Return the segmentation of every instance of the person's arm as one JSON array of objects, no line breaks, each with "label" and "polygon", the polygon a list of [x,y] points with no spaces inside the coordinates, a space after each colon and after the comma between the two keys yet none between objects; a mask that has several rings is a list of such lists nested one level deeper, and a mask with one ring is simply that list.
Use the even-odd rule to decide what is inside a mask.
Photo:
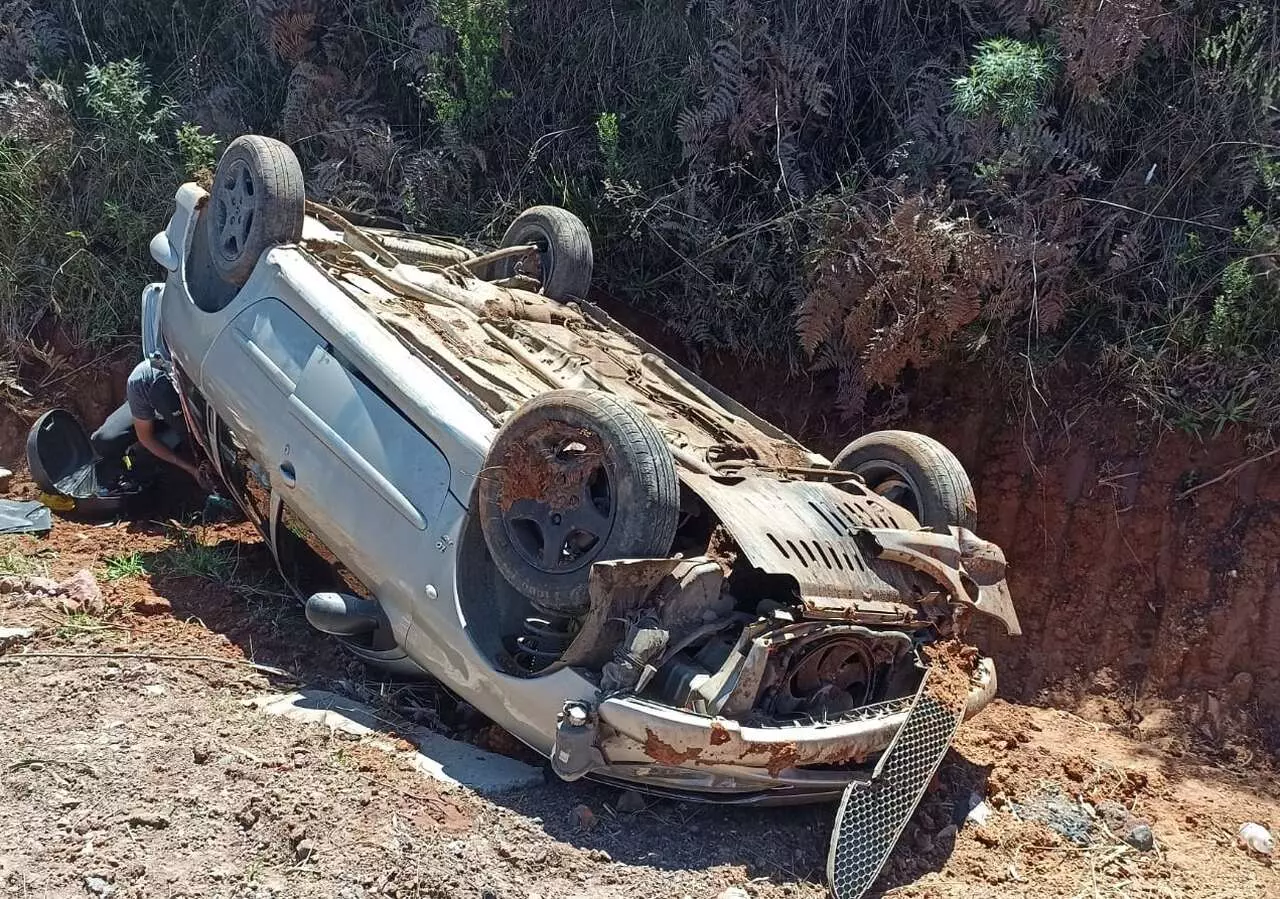
[{"label": "person's arm", "polygon": [[155,431],[155,421],[135,418],[134,427],[139,442],[154,456],[189,473],[199,483],[203,485],[204,480],[196,465],[186,460],[171,450],[157,438]]}]

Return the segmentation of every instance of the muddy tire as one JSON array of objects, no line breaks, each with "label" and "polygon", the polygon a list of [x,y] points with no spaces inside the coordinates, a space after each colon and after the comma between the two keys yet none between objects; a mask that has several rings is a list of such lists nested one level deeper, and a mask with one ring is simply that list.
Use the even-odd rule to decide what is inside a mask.
[{"label": "muddy tire", "polygon": [[910,511],[922,525],[932,528],[963,527],[972,529],[976,526],[977,508],[973,487],[961,463],[945,446],[929,437],[909,431],[882,431],[868,434],[850,443],[834,460],[834,468],[859,474],[872,490]]},{"label": "muddy tire", "polygon": [[[541,293],[554,300],[563,301],[573,298],[585,298],[590,286],[593,268],[593,250],[590,235],[585,225],[577,216],[565,209],[553,206],[534,206],[519,215],[505,233],[501,246],[506,247],[533,244],[539,247]],[[517,274],[522,260],[513,258],[499,261],[495,266],[493,277],[498,280]]]},{"label": "muddy tire", "polygon": [[634,404],[602,391],[558,390],[538,396],[515,411],[495,438],[479,482],[477,501],[484,538],[495,565],[509,584],[545,611],[576,615],[588,609],[587,580],[592,563],[611,559],[667,557],[672,547],[678,522],[679,486],[671,453],[653,422]]},{"label": "muddy tire", "polygon": [[227,148],[217,166],[206,218],[210,253],[214,268],[223,280],[238,287],[247,281],[263,252],[275,245],[301,240],[305,207],[304,182],[300,165],[292,150],[281,142],[258,135],[247,135],[236,139]]}]

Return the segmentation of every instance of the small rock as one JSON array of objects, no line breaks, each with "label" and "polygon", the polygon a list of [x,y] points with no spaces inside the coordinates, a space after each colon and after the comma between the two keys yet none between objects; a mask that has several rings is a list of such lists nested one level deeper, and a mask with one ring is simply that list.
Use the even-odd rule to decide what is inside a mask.
[{"label": "small rock", "polygon": [[151,684],[145,685],[144,689],[147,694],[153,696],[160,696],[166,694],[166,687],[162,684]]},{"label": "small rock", "polygon": [[1239,843],[1253,852],[1270,857],[1274,852],[1275,846],[1274,839],[1266,827],[1255,822],[1246,822],[1239,830],[1237,835]]},{"label": "small rock", "polygon": [[1143,852],[1149,851],[1154,848],[1154,834],[1149,824],[1137,819],[1126,831],[1123,838],[1125,843]]},{"label": "small rock", "polygon": [[295,846],[295,859],[299,862],[304,862],[310,859],[317,849],[316,844],[311,840],[307,839],[303,839]]},{"label": "small rock", "polygon": [[37,632],[36,628],[32,627],[0,627],[0,645],[28,639],[34,636]]},{"label": "small rock", "polygon": [[954,841],[958,830],[956,824],[948,824],[941,829],[937,834],[935,838],[935,842],[946,843]]},{"label": "small rock", "polygon": [[982,826],[986,824],[994,812],[994,810],[988,802],[974,794],[971,798],[972,805],[965,818],[965,822],[978,826]]},{"label": "small rock", "polygon": [[170,825],[170,821],[168,817],[157,813],[139,810],[130,813],[126,820],[128,824],[135,826],[149,827],[155,829],[162,829],[166,828]]},{"label": "small rock", "polygon": [[974,831],[974,838],[983,845],[989,847],[995,847],[1000,845],[1000,837],[993,828],[983,827],[977,827]]},{"label": "small rock", "polygon": [[597,848],[589,851],[588,856],[591,860],[599,862],[611,862],[612,858],[608,852],[602,849]]},{"label": "small rock", "polygon": [[585,804],[576,805],[571,811],[570,816],[580,829],[588,830],[595,826],[596,821],[596,817],[593,811]]},{"label": "small rock", "polygon": [[10,575],[0,576],[0,594],[25,592],[26,588],[26,578]]},{"label": "small rock", "polygon": [[212,757],[212,748],[206,743],[197,743],[192,748],[193,761],[197,764],[206,764]]},{"label": "small rock", "polygon": [[132,610],[135,614],[146,616],[168,615],[172,613],[172,606],[170,600],[164,597],[152,595],[143,597],[132,605]]},{"label": "small rock", "polygon": [[44,577],[32,577],[19,579],[23,584],[22,589],[28,592],[40,594],[51,595],[59,591],[59,584],[51,579]]},{"label": "small rock", "polygon": [[717,895],[717,899],[751,899],[750,894],[743,888],[739,886],[730,886]]},{"label": "small rock", "polygon": [[632,813],[643,811],[646,807],[646,800],[642,793],[627,790],[621,792],[615,804],[618,811],[625,813]]},{"label": "small rock", "polygon": [[86,890],[92,894],[104,898],[112,896],[116,891],[116,887],[111,884],[103,878],[95,876],[84,876],[84,883]]},{"label": "small rock", "polygon": [[244,808],[236,814],[236,820],[244,829],[248,829],[254,826],[259,819],[259,814],[257,810],[253,808]]},{"label": "small rock", "polygon": [[296,846],[305,840],[307,836],[307,830],[305,824],[297,823],[290,828],[289,835],[290,842]]},{"label": "small rock", "polygon": [[1124,834],[1125,824],[1131,816],[1129,810],[1121,803],[1111,800],[1106,800],[1097,804],[1096,811],[1108,828],[1116,835]]},{"label": "small rock", "polygon": [[73,576],[60,584],[55,585],[57,592],[61,594],[63,603],[72,606],[71,611],[81,611],[92,614],[102,613],[104,606],[100,588],[92,573],[86,569],[82,569]]}]

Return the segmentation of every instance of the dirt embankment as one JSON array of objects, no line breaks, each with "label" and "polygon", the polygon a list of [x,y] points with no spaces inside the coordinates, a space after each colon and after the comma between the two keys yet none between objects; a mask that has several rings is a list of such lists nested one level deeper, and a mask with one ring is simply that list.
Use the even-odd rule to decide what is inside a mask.
[{"label": "dirt embankment", "polygon": [[[1214,483],[1207,483],[1260,452],[1231,432],[1205,442],[1184,433],[1139,431],[1132,411],[1082,404],[1078,410],[1038,411],[1038,424],[1010,412],[1007,403],[969,373],[969,383],[939,374],[923,380],[912,393],[909,409],[895,426],[927,432],[952,448],[971,474],[979,501],[979,531],[1004,547],[1024,635],[1016,640],[996,636],[988,642],[1000,665],[1000,691],[1006,698],[1081,710],[1120,723],[1129,722],[1159,732],[1171,706],[1214,742],[1244,717],[1253,716],[1280,746],[1280,455],[1248,465]],[[830,453],[856,435],[827,404],[822,385],[803,382],[784,385],[775,377],[711,366],[709,376],[774,421]],[[1084,399],[1089,393],[1058,388],[1056,395]]]},{"label": "dirt embankment", "polygon": [[[1004,547],[1010,564],[1010,581],[1025,634],[1017,640],[994,636],[989,647],[999,661],[1001,694],[1010,699],[1084,711],[1116,723],[1132,723],[1159,737],[1171,707],[1214,743],[1249,716],[1280,746],[1280,454],[1211,484],[1206,483],[1256,454],[1240,435],[1229,433],[1207,442],[1174,432],[1140,432],[1130,411],[1083,405],[1075,412],[1058,409],[1023,420],[968,371],[965,380],[936,372],[913,389],[908,409],[896,426],[921,430],[951,446],[971,474],[978,495],[980,532]],[[825,384],[707,360],[703,371],[713,382],[818,449],[833,453],[857,433],[838,419]],[[124,380],[137,354],[130,350],[47,384],[30,410],[57,404],[68,406],[91,428],[122,399]],[[0,464],[22,463],[22,440],[32,415],[0,410]],[[653,323],[609,303],[609,311],[679,356]],[[1069,390],[1059,384],[1054,397],[1087,397],[1088,389]]]}]

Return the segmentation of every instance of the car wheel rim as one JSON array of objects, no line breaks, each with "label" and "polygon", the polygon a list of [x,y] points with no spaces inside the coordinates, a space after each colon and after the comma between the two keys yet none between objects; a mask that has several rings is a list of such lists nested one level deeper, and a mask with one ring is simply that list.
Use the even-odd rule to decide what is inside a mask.
[{"label": "car wheel rim", "polygon": [[216,246],[218,253],[227,260],[234,260],[240,257],[249,241],[253,228],[258,190],[249,166],[244,160],[234,160],[219,177],[214,194],[214,212],[217,237]]},{"label": "car wheel rim", "polygon": [[579,569],[595,559],[612,531],[617,509],[614,484],[597,438],[569,424],[557,421],[540,436],[526,440],[517,448],[520,458],[514,464],[509,453],[503,493],[508,494],[514,483],[516,498],[503,503],[503,525],[510,542],[523,560],[536,570],[551,574],[565,574]]},{"label": "car wheel rim", "polygon": [[908,510],[919,521],[921,516],[920,492],[913,478],[902,468],[894,463],[883,460],[877,460],[857,466],[854,472],[863,478],[869,489],[885,499]]}]

